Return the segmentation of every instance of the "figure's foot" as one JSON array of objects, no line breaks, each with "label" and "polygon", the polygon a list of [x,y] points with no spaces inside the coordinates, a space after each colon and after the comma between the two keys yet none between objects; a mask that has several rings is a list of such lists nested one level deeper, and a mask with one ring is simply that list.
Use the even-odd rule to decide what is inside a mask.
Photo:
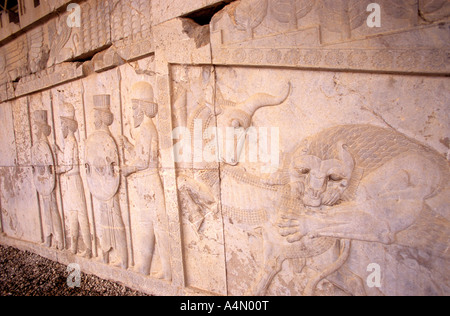
[{"label": "figure's foot", "polygon": [[154,278],[162,280],[163,278],[164,280],[164,273],[161,271],[158,272],[152,275]]},{"label": "figure's foot", "polygon": [[166,273],[164,277],[165,280],[167,281],[171,281],[172,279],[172,274],[170,273]]},{"label": "figure's foot", "polygon": [[134,266],[130,269],[132,269],[132,271],[136,273],[141,275],[148,276],[150,275],[150,269],[144,267]]},{"label": "figure's foot", "polygon": [[154,276],[156,278],[162,280],[171,281],[172,278],[171,273],[172,272],[168,272],[160,271],[161,272],[157,272]]},{"label": "figure's foot", "polygon": [[109,264],[109,252],[103,252],[102,255],[102,260],[104,264]]},{"label": "figure's foot", "polygon": [[86,249],[82,254],[81,252],[81,256],[87,259],[91,259],[92,257],[92,250],[90,249]]},{"label": "figure's foot", "polygon": [[129,269],[128,268],[128,263],[123,262],[119,262],[113,265],[116,267],[121,268],[125,270]]},{"label": "figure's foot", "polygon": [[55,244],[55,249],[58,250],[62,250],[60,251],[64,250],[64,244],[62,242],[58,241],[56,241]]},{"label": "figure's foot", "polygon": [[46,238],[44,243],[43,244],[44,246],[50,248],[51,246],[51,240],[52,240],[51,236],[50,236]]},{"label": "figure's foot", "polygon": [[150,274],[150,270],[149,268],[141,267],[143,268],[138,268],[138,273],[143,275],[148,276]]}]

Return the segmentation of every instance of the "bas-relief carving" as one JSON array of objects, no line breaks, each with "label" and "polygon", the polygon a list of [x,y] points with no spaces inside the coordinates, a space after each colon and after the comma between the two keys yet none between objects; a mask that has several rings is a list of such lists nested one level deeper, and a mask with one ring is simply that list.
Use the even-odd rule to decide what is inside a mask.
[{"label": "bas-relief carving", "polygon": [[[249,0],[241,0],[231,4],[213,17],[211,25],[211,41],[214,62],[221,64],[279,65],[305,68],[358,69],[384,71],[398,71],[412,73],[446,73],[448,33],[435,21],[427,20],[425,11],[417,9],[417,2],[400,1],[394,4],[390,2],[382,5],[382,13],[383,20],[381,28],[368,28],[366,21],[370,13],[366,10],[370,1],[360,0],[350,1],[288,1],[268,0],[268,5],[259,6]],[[447,23],[448,19],[447,6],[440,2],[436,3],[422,2],[419,7],[442,13],[439,22]],[[408,18],[409,11],[418,22],[412,22]]]},{"label": "bas-relief carving", "polygon": [[3,83],[10,81],[13,81],[23,76],[27,73],[27,39],[24,34],[13,41],[1,47],[0,50],[1,54],[0,55],[0,82]]},{"label": "bas-relief carving", "polygon": [[64,207],[69,217],[71,250],[73,254],[77,254],[79,246],[78,247],[80,232],[85,249],[83,256],[90,259],[92,256],[92,244],[88,214],[84,185],[82,180],[80,170],[79,147],[75,134],[78,130],[78,122],[75,116],[75,109],[73,105],[69,103],[64,103],[60,110],[60,116],[61,128],[64,139],[64,147],[63,151],[56,147],[63,158],[63,163],[57,166],[56,170],[56,174],[62,175],[60,179],[63,187],[63,201]]},{"label": "bas-relief carving", "polygon": [[[361,295],[366,293],[363,282],[365,270],[354,272],[344,265],[348,258],[362,256],[353,249],[359,249],[361,242],[406,246],[416,252],[425,251],[438,258],[445,257],[445,249],[449,234],[447,201],[448,183],[448,163],[442,155],[396,132],[368,125],[344,125],[322,133],[315,137],[314,150],[327,150],[334,153],[333,157],[311,156],[306,150],[292,157],[292,165],[284,165],[280,174],[274,174],[271,181],[263,181],[263,177],[243,176],[246,172],[224,166],[222,174],[239,174],[235,178],[240,184],[233,184],[224,177],[222,181],[222,203],[225,215],[234,221],[262,227],[264,257],[260,272],[248,293],[265,294],[286,259],[302,260],[295,263],[297,272],[312,273],[305,268],[305,258],[325,265],[304,280],[309,280],[298,293],[312,295],[320,281],[324,279],[349,293]],[[289,124],[291,130],[280,133],[294,143],[300,144],[301,134],[293,133],[292,127],[296,125]],[[258,207],[258,203],[252,199],[265,196],[265,202],[270,204],[263,212]],[[446,293],[445,282],[436,286],[432,285],[430,293]],[[304,175],[301,181],[291,180],[295,170]],[[445,274],[440,267],[433,270],[434,276]],[[433,212],[423,204],[433,200]],[[337,215],[341,211],[350,215],[345,220]],[[358,201],[353,204],[345,201],[350,196]],[[321,256],[333,255],[327,264]],[[316,105],[315,116],[325,118],[320,112]],[[339,171],[340,175],[328,174],[325,170]],[[231,228],[226,234],[237,236],[237,232]],[[309,167],[296,169],[295,164],[301,167],[303,160]],[[430,231],[431,226],[434,233],[425,237],[423,231]],[[339,103],[352,100],[343,98],[342,89]],[[353,225],[354,229],[347,230],[348,235],[339,233]],[[304,236],[301,232],[297,238],[290,236],[304,229]],[[370,221],[371,213],[377,214],[377,220]],[[245,72],[247,78],[255,78],[250,71]],[[234,249],[226,257],[237,256]],[[227,243],[234,247],[230,237],[226,238]],[[219,71],[219,83],[226,82],[221,76]],[[357,153],[350,155],[352,145]],[[282,213],[298,213],[294,217]],[[411,170],[405,170],[405,165],[411,165]],[[436,239],[441,241],[433,244],[429,242]],[[297,85],[294,80],[294,96]],[[235,189],[227,193],[227,187]],[[434,224],[437,217],[440,226]],[[321,234],[322,229],[330,233]],[[351,280],[349,285],[342,281]],[[272,188],[266,185],[272,181]],[[284,78],[291,77],[286,72]],[[397,261],[391,265],[401,265]],[[267,123],[271,119],[262,119]],[[326,205],[333,206],[326,210]],[[308,268],[315,265],[309,263]],[[285,178],[290,175],[290,181]]]},{"label": "bas-relief carving", "polygon": [[[174,103],[172,107],[172,116],[174,132],[174,154],[178,157],[176,165],[178,195],[181,213],[182,237],[183,248],[185,253],[185,276],[187,286],[203,289],[219,293],[226,294],[226,284],[225,261],[222,221],[219,208],[220,194],[219,171],[217,162],[210,162],[198,161],[194,156],[194,147],[198,147],[192,135],[198,132],[203,133],[204,129],[215,125],[214,93],[214,73],[212,67],[194,67],[174,66],[171,70],[174,81]],[[211,135],[205,139],[204,143],[215,140]],[[209,274],[209,278],[204,277],[205,273]]]},{"label": "bas-relief carving", "polygon": [[38,110],[33,113],[33,121],[36,133],[32,150],[32,164],[34,185],[42,201],[43,206],[42,213],[44,242],[47,247],[53,246],[57,249],[62,250],[64,246],[63,230],[61,218],[58,208],[56,193],[56,184],[55,159],[48,138],[51,134],[51,127],[48,123],[48,113],[44,110]]},{"label": "bas-relief carving", "polygon": [[119,150],[109,128],[114,121],[114,117],[110,110],[110,95],[98,95],[94,97],[94,119],[95,131],[88,138],[86,143],[85,156],[88,186],[96,202],[97,210],[100,214],[99,220],[100,224],[99,236],[103,259],[104,263],[110,263],[110,254],[114,251],[119,266],[125,269],[128,267],[128,258],[127,241],[118,192],[120,184],[119,159]]},{"label": "bas-relief carving", "polygon": [[[277,211],[279,220],[264,227],[264,270],[254,290],[257,295],[265,294],[273,279],[286,259],[302,259],[316,257],[330,250],[336,243],[340,245],[333,261],[309,280],[303,293],[312,296],[315,288],[321,280],[331,277],[328,281],[349,293],[357,295],[365,294],[363,275],[359,276],[344,266],[350,255],[359,256],[352,248],[351,240],[408,246],[416,252],[425,251],[436,256],[444,256],[448,237],[443,239],[438,236],[448,236],[449,231],[448,212],[445,208],[435,208],[432,212],[426,201],[435,197],[445,205],[445,196],[448,185],[449,164],[442,156],[394,131],[367,125],[343,125],[323,132],[300,146],[290,159],[291,163],[288,172],[291,178],[288,188],[283,194],[282,202]],[[439,285],[428,291],[443,295],[446,290]],[[338,272],[340,280],[331,275]],[[305,266],[304,260],[300,266],[300,272]]]},{"label": "bas-relief carving", "polygon": [[[92,198],[87,186],[86,170],[84,160],[85,143],[87,138],[84,107],[83,102],[83,87],[81,82],[77,81],[59,86],[50,90],[50,95],[54,118],[55,140],[54,151],[57,157],[58,163],[56,168],[58,185],[61,192],[61,207],[64,211],[65,237],[66,249],[75,254],[80,254],[87,257],[93,256],[97,258],[97,246],[95,236],[95,219],[92,208]],[[87,218],[84,217],[87,212]]]},{"label": "bas-relief carving", "polygon": [[121,40],[126,38],[139,39],[150,35],[151,25],[152,20],[151,17],[151,13],[150,2],[143,0],[131,0],[133,1],[116,0],[113,5],[111,22],[112,26],[112,34],[111,34],[113,41]]},{"label": "bas-relief carving", "polygon": [[[85,59],[90,57],[98,51],[113,45],[114,50],[120,58],[126,61],[133,61],[144,58],[154,52],[152,42],[150,8],[148,1],[138,0],[132,2],[117,0],[113,2],[101,0],[94,1],[84,1],[80,4],[81,22],[81,27],[70,27],[67,22],[70,12],[64,12],[42,21],[24,34],[14,38],[7,39],[7,43],[0,48],[0,74],[5,74],[0,77],[0,101],[9,100],[58,85],[77,78],[83,77],[88,69],[90,62],[84,63],[82,70],[81,63],[72,61],[78,59]],[[44,3],[36,8],[44,8]],[[120,60],[115,66],[124,63]],[[60,8],[61,4],[54,7]]]},{"label": "bas-relief carving", "polygon": [[[259,273],[257,265],[253,265],[254,272],[252,277],[253,281],[249,283],[249,294],[265,294],[269,290],[280,271],[283,262],[287,259],[294,260],[298,272],[307,271],[308,275],[307,281],[299,293],[308,294],[316,294],[318,283],[323,284],[323,280],[342,289],[347,293],[358,294],[364,294],[365,290],[362,282],[364,274],[358,275],[361,271],[356,272],[345,266],[346,262],[357,255],[353,254],[355,242],[372,242],[388,244],[392,243],[414,249],[416,245],[410,244],[403,245],[402,241],[383,239],[382,235],[373,234],[370,230],[368,238],[359,237],[361,233],[356,232],[349,228],[340,233],[333,229],[322,209],[317,214],[311,213],[311,209],[322,207],[340,208],[349,203],[351,218],[355,217],[355,208],[362,207],[369,203],[379,202],[379,188],[374,188],[375,191],[369,191],[370,183],[364,186],[364,192],[371,192],[372,196],[354,205],[339,198],[342,192],[351,196],[347,191],[353,191],[359,187],[349,180],[354,176],[361,187],[365,179],[378,179],[379,175],[370,177],[372,169],[378,168],[371,166],[368,173],[360,170],[360,162],[350,154],[351,145],[341,144],[330,137],[320,135],[313,137],[311,142],[316,151],[310,149],[311,145],[294,152],[291,164],[286,167],[291,178],[287,181],[285,175],[276,175],[274,179],[269,179],[254,172],[254,174],[244,171],[236,164],[238,156],[229,157],[228,165],[222,165],[221,194],[216,196],[211,192],[211,188],[201,179],[205,176],[205,172],[194,173],[193,177],[187,177],[187,168],[179,168],[183,175],[179,177],[179,188],[181,196],[183,214],[187,215],[185,219],[189,222],[199,239],[205,241],[205,233],[210,229],[207,227],[219,219],[216,215],[211,223],[204,219],[210,214],[203,215],[212,206],[221,204],[222,215],[236,221],[236,225],[231,222],[225,224],[225,247],[229,253],[233,255],[233,237],[237,236],[235,229],[239,226],[238,222],[247,222],[247,225],[260,226],[263,239],[260,246],[263,250],[263,268]],[[213,127],[216,123],[220,127],[229,127],[245,129],[261,121],[266,106],[270,105],[274,108],[292,103],[293,94],[296,89],[297,83],[283,84],[290,88],[282,87],[277,89],[273,88],[270,94],[256,93],[257,89],[251,88],[256,92],[247,92],[248,97],[230,97],[230,88],[222,85],[226,77],[222,71],[219,74],[220,86],[217,90],[222,90],[226,93],[219,92],[215,97],[212,89],[208,87],[201,89],[203,82],[208,78],[209,69],[199,71],[179,66],[179,73],[185,72],[190,79],[183,79],[183,75],[176,75],[178,82],[175,86],[177,97],[174,107],[175,111],[174,122],[194,121],[187,107],[195,96],[201,95],[200,99],[195,99],[189,108],[198,108],[194,112],[197,118],[202,116],[197,113],[206,112],[204,119],[211,119],[212,113],[216,113],[211,121]],[[136,170],[139,177],[140,168],[145,168],[145,150],[136,150],[136,148],[145,147],[140,138],[146,125],[151,126],[149,119],[156,114],[156,104],[151,101],[151,84],[140,83],[131,88],[132,94],[137,96],[134,100],[134,127],[137,129],[133,132],[134,146],[128,138],[123,137],[124,144],[127,149],[128,160],[126,164],[120,164],[120,151],[111,141],[112,153],[105,153],[106,161],[111,162],[96,168],[106,170],[111,170],[111,175],[113,179],[111,187],[112,196],[117,195],[118,187],[120,183],[117,178],[119,168],[112,172],[115,163],[122,166],[121,171],[124,176],[131,176]],[[331,135],[340,135],[346,141],[352,140],[346,133],[358,135],[362,144],[365,139],[373,139],[372,134],[381,135],[381,141],[374,144],[386,143],[387,149],[392,149],[393,145],[389,146],[389,137],[396,139],[405,139],[404,150],[414,152],[408,159],[415,162],[417,167],[423,165],[430,174],[433,170],[429,163],[424,164],[419,159],[428,152],[426,148],[413,141],[407,139],[400,134],[368,125],[344,125],[331,131]],[[273,198],[270,204],[276,210],[275,215],[270,212],[270,208],[253,215],[245,214],[256,211],[251,209],[245,209],[249,205],[238,204],[244,202],[235,196],[234,189],[240,186],[243,188],[241,195],[253,195],[261,200],[253,205],[260,205],[265,203],[265,199],[272,194]],[[158,239],[162,240],[165,237],[158,237],[157,228],[153,236],[139,236],[134,240],[136,267],[142,274],[147,274],[152,261],[149,257],[155,250],[150,250],[146,255],[143,251],[140,259],[138,249],[142,247],[138,237],[149,240],[155,237],[158,246]],[[61,123],[61,129],[66,141],[70,144],[70,132],[75,129],[73,111],[71,105],[63,103],[59,115]],[[74,227],[78,224],[84,244],[89,239],[89,235],[86,231],[87,223],[85,214],[83,210],[78,212],[74,211],[73,214],[78,213],[78,217],[69,215],[69,226]],[[112,119],[104,121],[100,113],[106,113],[109,118],[111,113],[108,109],[108,97],[99,96],[99,101],[93,102],[100,105],[95,110],[97,127],[101,128],[104,123],[111,123]],[[324,232],[324,236],[315,233],[309,235],[296,226],[307,227],[321,227],[321,223],[328,223],[322,228],[330,228]],[[64,193],[69,191],[63,183],[63,203],[65,212],[70,212],[71,200]],[[413,219],[409,222],[418,229],[427,230],[426,219]],[[401,240],[411,240],[410,236],[416,233],[400,228],[395,234],[409,236]],[[159,192],[162,188],[160,177],[159,175],[153,180],[155,186],[150,190]],[[328,190],[321,201],[319,200],[320,194],[313,190],[314,185],[321,188],[326,187]],[[124,238],[124,224],[119,221],[118,230],[122,232],[122,247],[126,248],[127,242]],[[324,156],[317,151],[322,147],[334,153],[335,157]],[[140,210],[153,208],[145,201],[137,201],[137,205]],[[309,167],[316,176],[310,178],[306,177],[303,179],[299,172],[306,172]],[[68,157],[57,169],[58,173],[65,168],[70,167],[71,163],[65,163],[72,158]],[[315,260],[325,266],[321,269],[316,267],[312,268],[308,260]],[[394,163],[385,169],[383,174],[392,174],[392,170],[399,167]],[[118,205],[116,201],[116,206],[112,205],[104,208],[100,207],[100,211],[113,212]],[[433,196],[425,192],[427,196],[419,197],[423,200],[432,199],[439,201],[439,195]],[[439,187],[438,183],[426,182],[419,187]],[[445,207],[438,207],[436,202],[433,202],[433,209],[445,213]],[[404,199],[415,196],[416,192],[412,191],[401,197]],[[195,93],[191,96],[188,91],[198,89],[203,90],[203,94]],[[380,208],[389,207],[389,198],[387,202],[382,200]],[[117,212],[111,217],[118,219],[123,216],[123,212]],[[153,150],[149,149],[149,159],[158,155]],[[215,103],[214,112],[207,110],[210,103]],[[64,154],[67,150],[69,156],[76,155],[65,147],[66,143],[64,142]],[[395,187],[399,184],[394,181],[398,178],[394,176],[390,187]],[[427,242],[419,241],[420,247],[427,249]],[[309,220],[314,224],[299,225],[300,222]],[[361,149],[355,145],[358,149],[358,153],[371,151],[365,148]],[[233,261],[229,261],[231,272],[235,269]],[[226,100],[226,99],[246,100],[240,103]],[[379,164],[383,165],[384,159],[390,160],[389,155],[388,158],[380,158]],[[136,232],[140,231],[139,225],[132,225]],[[148,171],[156,168],[157,164],[147,167]],[[328,140],[334,145],[339,144],[334,147],[321,140]],[[442,161],[437,165],[446,172]],[[154,131],[150,133],[156,137],[157,133],[153,127],[149,129]],[[439,154],[434,154],[433,159],[439,161]],[[97,166],[93,162],[91,167],[88,163],[88,170]],[[75,251],[76,243],[71,243],[72,251]],[[349,285],[341,280],[353,280]],[[338,174],[328,175],[330,169]],[[241,86],[238,94],[247,89]],[[136,152],[144,152],[144,156],[136,155]],[[323,182],[326,173],[329,182]],[[333,178],[338,184],[330,185]],[[73,187],[81,188],[78,181]],[[366,131],[366,135],[359,130],[355,132],[357,128]],[[406,170],[405,179],[411,176]],[[86,152],[90,152],[89,145],[86,145]],[[258,239],[259,233],[251,233]],[[107,248],[103,239],[101,246]],[[102,144],[108,144],[102,137]],[[436,175],[428,179],[438,179]],[[440,249],[433,251],[439,255]],[[328,256],[327,261],[320,256]],[[191,285],[195,287],[195,277]],[[262,194],[257,193],[259,189],[263,190]],[[210,139],[206,139],[205,145],[209,143]],[[148,105],[142,110],[142,104]],[[201,163],[197,163],[196,167],[201,167]],[[399,165],[406,165],[402,160]],[[159,146],[153,143],[154,149]],[[374,228],[376,233],[381,229]],[[182,126],[182,122],[174,125]],[[415,213],[423,213],[421,209]],[[81,197],[77,202],[84,201]],[[149,181],[145,176],[143,181]],[[99,224],[104,220],[99,218]],[[102,239],[102,232],[98,231]],[[400,219],[401,224],[406,222]],[[204,254],[199,251],[200,257]],[[201,83],[189,84],[188,83],[197,82]],[[60,181],[64,183],[63,176]],[[101,197],[104,201],[108,198]],[[188,250],[187,255],[192,255]],[[232,278],[234,273],[229,273]],[[243,189],[247,186],[247,192]],[[71,192],[77,192],[74,188]],[[388,192],[394,192],[390,188]],[[419,204],[415,200],[413,204]],[[406,209],[412,208],[406,205]],[[442,221],[438,221],[442,227]],[[360,224],[355,228],[361,228]],[[294,233],[294,237],[288,236]],[[142,245],[147,244],[143,240]],[[237,149],[236,154],[241,152]],[[101,183],[106,184],[109,180]],[[216,292],[221,291],[213,288]],[[250,248],[251,252],[256,250]],[[145,187],[139,184],[138,187]],[[390,223],[389,228],[394,224]],[[308,235],[305,238],[302,234]],[[90,136],[95,136],[95,132]],[[237,143],[242,145],[242,141]],[[333,222],[333,218],[328,219]],[[75,232],[73,228],[69,230]],[[303,164],[307,165],[306,169]]]},{"label": "bas-relief carving", "polygon": [[27,34],[28,42],[28,60],[29,70],[31,73],[35,73],[45,69],[47,61],[49,57],[49,48],[45,41],[45,35],[44,28],[45,27],[41,26],[34,29]]},{"label": "bas-relief carving", "polygon": [[[7,235],[27,240],[33,240],[21,232],[31,228],[30,220],[24,221],[13,203],[15,194],[25,195],[11,187],[12,193],[5,195],[7,182],[15,185],[21,181],[19,176],[5,174],[10,170],[24,172],[15,165],[32,166],[33,172],[29,180],[25,177],[22,183],[29,182],[38,191],[39,203],[32,208],[41,218],[41,223],[34,232],[39,234],[42,228],[42,241],[60,251],[68,251],[86,258],[115,264],[122,268],[170,281],[172,272],[163,186],[159,168],[159,135],[154,121],[158,108],[151,84],[145,81],[152,79],[152,58],[105,72],[83,82],[69,83],[49,91],[38,93],[12,104],[10,114],[14,127],[14,136],[2,137],[2,141],[9,139],[20,153],[5,165],[11,165],[2,174],[2,229]],[[138,192],[129,200],[128,180]],[[108,83],[115,81],[117,90]],[[134,204],[133,214],[127,215]],[[99,91],[112,94],[99,95]]]},{"label": "bas-relief carving", "polygon": [[[115,48],[120,56],[127,61],[142,58],[152,52],[151,32],[148,2],[140,0],[129,4],[124,1],[117,1],[113,4],[107,1],[100,0],[81,3],[82,22],[80,27],[70,28],[67,24],[68,12],[44,22],[32,29],[24,35],[12,40],[1,48],[0,67],[0,74],[4,73],[0,80],[3,90],[1,96],[2,100],[10,99],[59,84],[80,77],[81,65],[75,63],[71,66],[77,70],[70,69],[65,63],[76,58],[88,56],[94,52],[113,43]],[[8,87],[2,85],[20,79],[20,85],[10,83]],[[114,37],[112,41],[111,28],[114,32]],[[128,23],[130,16],[133,20]]]},{"label": "bas-relief carving", "polygon": [[[153,118],[158,114],[158,106],[153,97],[153,86],[146,81],[152,78],[145,73],[138,71],[152,66],[143,60],[132,67],[128,65],[96,75],[83,82],[83,102],[85,107],[87,138],[84,144],[83,168],[86,172],[87,186],[93,198],[93,217],[95,234],[98,238],[98,245],[104,261],[139,273],[146,276],[157,277],[170,281],[172,272],[165,208],[164,190],[159,172],[159,136]],[[96,94],[100,92],[107,93],[102,95]]]},{"label": "bas-relief carving", "polygon": [[135,184],[139,198],[137,204],[138,208],[137,221],[133,227],[136,232],[137,239],[134,244],[137,250],[135,255],[136,267],[141,274],[149,275],[157,245],[162,264],[161,278],[171,281],[171,273],[169,239],[167,229],[167,221],[165,207],[164,191],[159,171],[159,139],[158,132],[153,121],[158,111],[158,106],[155,102],[153,88],[148,82],[138,82],[132,88],[132,101],[134,125],[135,144],[131,143],[124,135],[121,139],[121,144],[129,154],[129,161],[120,168],[125,177],[135,174]]},{"label": "bas-relief carving", "polygon": [[72,36],[72,32],[73,28],[68,26],[67,21],[67,15],[62,15],[64,16],[59,17],[48,24],[49,40],[50,43],[48,60],[47,64],[47,68],[51,67],[68,59],[72,57],[74,53],[70,48],[65,48],[66,44],[68,43]]},{"label": "bas-relief carving", "polygon": [[[262,188],[266,191],[261,195],[267,199],[266,202],[270,200],[268,191],[276,191],[278,195],[283,197],[279,203],[296,207],[303,207],[308,204],[298,197],[291,197],[286,200],[285,189],[277,189],[277,186],[283,186],[290,182],[283,179],[283,175],[277,176],[271,180],[265,180],[260,177],[251,175],[240,170],[224,166],[222,170],[222,175],[233,175],[235,179],[233,184],[224,182],[226,178],[222,178],[222,211],[224,215],[232,217],[237,221],[243,221],[248,220],[248,224],[255,225],[258,221],[262,224],[266,221],[266,225],[262,225],[265,231],[263,235],[265,238],[264,243],[266,250],[266,260],[263,266],[267,264],[266,271],[262,271],[261,275],[256,284],[251,289],[257,294],[265,293],[273,278],[281,268],[281,265],[285,259],[301,259],[297,270],[301,272],[305,266],[304,259],[314,258],[323,254],[327,254],[336,257],[330,259],[329,264],[318,270],[312,270],[309,282],[304,287],[300,293],[311,295],[315,293],[315,289],[322,279],[327,278],[331,280],[331,284],[335,284],[338,288],[345,289],[346,293],[361,294],[365,293],[362,276],[355,275],[355,273],[344,266],[351,253],[352,248],[350,238],[359,242],[358,236],[347,236],[347,239],[338,240],[334,238],[325,237],[321,238],[314,238],[298,241],[296,245],[291,245],[281,236],[287,234],[285,229],[280,236],[277,221],[266,220],[267,212],[256,210],[247,210],[247,212],[253,211],[253,214],[245,214],[247,205],[253,205],[253,202],[236,208],[226,205],[231,200],[235,202],[240,202],[238,198],[233,198],[233,191],[244,191],[236,183],[236,181],[246,184],[252,185],[253,189],[247,190],[248,194],[236,194],[241,197],[241,201],[245,201],[249,202],[248,198],[251,195],[258,197],[257,188]],[[340,150],[336,149],[337,154],[341,159],[332,160],[324,162],[313,158],[319,170],[333,168],[342,170],[342,174],[353,175],[354,163],[345,152],[344,145],[342,145]],[[238,120],[242,121],[242,111],[238,111],[244,106],[237,106],[233,103],[234,107],[230,112],[236,117],[228,117],[222,121],[220,110],[216,110],[218,114],[217,119],[218,122],[225,122],[226,126],[234,127],[244,126],[249,127],[253,114],[246,115],[251,118],[243,121],[247,123],[233,124],[233,122]],[[338,201],[340,196],[340,191],[345,191],[348,187],[352,187],[351,191],[355,189],[355,185],[351,184],[345,183],[341,183],[342,187],[338,187],[331,189],[331,184],[328,185],[330,191],[324,202],[332,205]],[[185,105],[188,99],[185,88],[182,87],[178,89],[176,84],[174,94],[178,95],[174,105],[174,109],[183,109],[183,105]],[[190,216],[189,219],[196,218],[200,214],[204,204],[201,202],[202,198],[192,199],[195,204],[192,206],[182,204],[182,209],[190,211],[195,216]],[[420,146],[414,141],[410,141],[406,146],[409,150],[414,151],[417,146],[424,148],[419,155],[427,155],[423,153],[433,150]],[[442,202],[439,208],[434,202],[435,212],[443,214],[447,213],[442,198],[436,198]],[[445,161],[437,153],[431,155],[441,161],[440,165],[444,172],[448,172],[448,166]],[[440,224],[442,229],[437,233],[448,237],[448,228],[444,217],[441,218],[445,221]],[[177,110],[174,116],[174,122],[182,120],[186,115],[186,111]],[[370,133],[379,133],[378,127],[365,126],[370,131],[366,137],[370,139]],[[404,136],[395,132],[384,131],[389,135],[395,139],[399,139]],[[378,240],[375,242],[401,245],[402,241],[396,241]],[[191,188],[195,188],[193,192],[203,190],[204,193],[209,192],[201,187],[197,181],[196,186],[192,184]],[[229,104],[234,102],[220,100],[219,98],[216,102],[216,106],[222,103]],[[384,145],[389,149],[389,137],[386,137]],[[287,97],[283,96],[278,99],[277,103],[285,101]],[[433,254],[440,256],[444,250],[443,248]],[[229,276],[233,274],[234,268],[228,267]],[[355,178],[362,177],[359,172],[355,171]],[[423,240],[417,243],[427,249]],[[179,183],[184,183],[190,180],[183,179],[179,179]],[[228,236],[225,244],[233,243]],[[417,223],[413,215],[410,223]],[[239,245],[241,252],[244,247],[241,242]],[[229,163],[234,166],[236,163],[233,159]],[[204,104],[198,112],[207,108]],[[185,189],[183,184],[178,188],[181,190]],[[341,85],[335,77],[334,82]],[[371,113],[379,119],[376,112]],[[381,208],[385,207],[390,208],[382,203]],[[202,195],[198,193],[194,196],[201,197]],[[352,126],[344,126],[351,130]],[[419,159],[427,161],[427,157]],[[445,186],[441,185],[441,189],[445,190]],[[408,244],[409,247],[414,248],[414,245]],[[412,190],[412,195],[418,192]],[[404,228],[408,227],[409,223],[406,223]],[[347,284],[338,278],[346,280]],[[320,206],[315,200],[316,207]],[[413,155],[412,160],[418,158]],[[422,200],[420,194],[417,199]],[[372,242],[374,240],[368,239],[366,241]],[[354,128],[361,127],[355,124]],[[327,92],[322,90],[322,93],[328,94]],[[382,145],[381,150],[386,150]],[[284,77],[290,77],[287,73]],[[275,255],[273,249],[277,249]],[[284,243],[285,247],[279,246]],[[339,103],[343,102],[341,97]],[[231,254],[226,257],[233,257]],[[228,188],[230,193],[226,193]],[[307,197],[313,200],[314,196],[313,192],[313,198]],[[275,241],[279,239],[279,244]],[[309,204],[315,204],[310,201]],[[286,223],[280,223],[281,226]],[[253,99],[257,99],[256,95]],[[334,179],[341,180],[336,177]],[[281,249],[281,253],[277,252]],[[240,89],[245,91],[245,88]],[[234,151],[239,153],[239,150]],[[208,200],[203,198],[206,202]],[[437,274],[439,272],[433,271]]]},{"label": "bas-relief carving", "polygon": [[[367,0],[336,1],[324,0],[265,0],[260,3],[252,0],[242,0],[232,3],[214,17],[213,24],[213,32],[219,25],[223,27],[223,43],[234,43],[252,40],[277,34],[277,32],[286,31],[290,32],[297,31],[302,32],[306,35],[311,35],[315,33],[320,37],[319,41],[327,43],[352,39],[360,39],[363,33],[359,31],[364,28],[364,35],[382,34],[387,32],[429,24],[439,19],[444,20],[449,17],[448,4],[443,0],[436,1],[432,0],[416,1],[418,0],[381,1],[382,14],[392,18],[384,18],[381,28],[366,28],[365,24],[370,14],[366,9],[371,2]],[[306,36],[301,44],[317,44],[316,40]],[[426,18],[430,13],[434,18]],[[311,34],[312,29],[316,29]]]}]

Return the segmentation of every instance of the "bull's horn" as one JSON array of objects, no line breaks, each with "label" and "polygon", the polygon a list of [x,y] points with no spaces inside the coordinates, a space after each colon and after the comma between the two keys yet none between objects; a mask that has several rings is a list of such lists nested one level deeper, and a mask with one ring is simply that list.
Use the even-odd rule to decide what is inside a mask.
[{"label": "bull's horn", "polygon": [[353,157],[348,150],[348,146],[342,142],[340,142],[336,145],[338,146],[339,158],[343,163],[346,169],[347,176],[351,176],[355,167],[355,161]]},{"label": "bull's horn", "polygon": [[238,104],[238,108],[244,111],[253,117],[257,110],[263,107],[276,106],[281,104],[286,101],[290,94],[291,90],[291,84],[289,81],[287,90],[282,96],[278,97],[262,93],[256,94],[251,97],[243,103]]}]

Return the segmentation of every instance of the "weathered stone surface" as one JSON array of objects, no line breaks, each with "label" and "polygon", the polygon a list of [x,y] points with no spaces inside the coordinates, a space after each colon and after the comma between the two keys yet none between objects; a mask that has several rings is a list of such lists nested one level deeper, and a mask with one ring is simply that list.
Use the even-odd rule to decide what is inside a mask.
[{"label": "weathered stone surface", "polygon": [[449,295],[450,177],[449,59],[450,27],[448,0],[381,1],[373,8],[373,1],[283,0],[193,1],[79,1],[81,25],[75,29],[67,24],[68,11],[38,21],[16,38],[3,38],[0,59],[0,173],[1,243],[32,251],[63,263],[78,263],[83,271],[121,282],[135,289],[158,295]]}]

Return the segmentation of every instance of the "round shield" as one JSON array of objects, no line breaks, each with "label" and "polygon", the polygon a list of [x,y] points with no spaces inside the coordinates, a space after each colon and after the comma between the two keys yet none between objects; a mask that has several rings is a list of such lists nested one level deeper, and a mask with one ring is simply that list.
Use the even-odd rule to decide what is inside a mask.
[{"label": "round shield", "polygon": [[90,136],[87,141],[85,156],[88,188],[93,196],[102,201],[107,201],[113,198],[118,191],[120,183],[120,175],[116,168],[119,166],[119,154],[117,146],[112,136],[105,132],[97,131]]},{"label": "round shield", "polygon": [[54,190],[56,185],[56,177],[54,164],[54,160],[52,152],[48,143],[44,141],[40,141],[35,143],[32,149],[32,158],[33,178],[36,189],[40,194],[47,196],[51,194]]}]

